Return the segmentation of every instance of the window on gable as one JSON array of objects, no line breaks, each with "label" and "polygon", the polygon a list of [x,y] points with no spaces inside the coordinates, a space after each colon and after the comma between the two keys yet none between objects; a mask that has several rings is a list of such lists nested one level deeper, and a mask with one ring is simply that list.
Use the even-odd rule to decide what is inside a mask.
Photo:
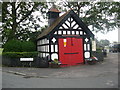
[{"label": "window on gable", "polygon": [[80,35],[83,35],[83,31],[80,31]]},{"label": "window on gable", "polygon": [[67,34],[70,34],[70,31],[67,31]]},{"label": "window on gable", "polygon": [[66,34],[66,31],[63,31],[63,34]]},{"label": "window on gable", "polygon": [[58,31],[58,34],[62,34],[62,31]]},{"label": "window on gable", "polygon": [[76,31],[76,35],[79,35],[79,31]]},{"label": "window on gable", "polygon": [[72,31],[73,36],[75,33],[75,31]]}]

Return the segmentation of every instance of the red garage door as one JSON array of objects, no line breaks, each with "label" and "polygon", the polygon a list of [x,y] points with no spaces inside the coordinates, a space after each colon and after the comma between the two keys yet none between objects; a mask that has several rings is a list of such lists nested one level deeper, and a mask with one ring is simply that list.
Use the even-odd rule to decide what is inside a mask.
[{"label": "red garage door", "polygon": [[76,65],[84,62],[83,59],[83,40],[80,38],[60,38],[59,41],[59,59],[63,67],[65,64],[65,66],[68,65],[66,66]]}]

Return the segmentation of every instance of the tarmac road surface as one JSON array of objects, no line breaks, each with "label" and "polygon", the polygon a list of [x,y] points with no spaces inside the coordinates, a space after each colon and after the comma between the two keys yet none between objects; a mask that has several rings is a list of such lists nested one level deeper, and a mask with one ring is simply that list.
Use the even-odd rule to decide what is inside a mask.
[{"label": "tarmac road surface", "polygon": [[21,77],[23,76],[14,75],[3,72],[3,74],[5,78],[3,78],[3,88],[117,88],[117,84],[116,82],[117,78],[115,81],[114,77],[113,79],[114,75],[111,75],[106,78],[107,77],[94,77],[88,78],[90,77],[75,79],[64,79],[48,78],[28,78],[28,79]]},{"label": "tarmac road surface", "polygon": [[[99,63],[95,65],[86,65],[70,67],[58,69],[45,68],[47,69],[39,68],[27,68],[3,67],[2,80],[2,87],[5,88],[118,88],[118,54],[116,53],[110,53],[106,59],[101,63]],[[8,71],[12,71],[22,73],[20,76],[20,74],[18,75],[8,72]]]}]

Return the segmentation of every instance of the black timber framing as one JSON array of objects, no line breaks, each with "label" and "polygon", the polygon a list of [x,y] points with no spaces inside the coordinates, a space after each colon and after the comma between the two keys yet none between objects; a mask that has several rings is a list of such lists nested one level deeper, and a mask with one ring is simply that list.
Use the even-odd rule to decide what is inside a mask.
[{"label": "black timber framing", "polygon": [[36,45],[39,46],[45,46],[50,44],[42,44],[40,45]]},{"label": "black timber framing", "polygon": [[[85,56],[84,55],[87,50],[85,52],[84,48],[84,44],[89,44],[90,46],[90,51],[89,49],[90,55],[91,57],[92,53],[91,55],[92,51],[91,39],[90,38],[94,39],[94,35],[93,34],[85,24],[73,10],[72,10],[68,12],[57,25],[55,25],[53,29],[48,32],[47,33],[47,34],[39,38],[39,36],[37,40],[37,41],[47,38],[48,41],[49,39],[49,43],[40,45],[36,45],[38,46],[36,47],[49,45],[49,52],[38,51],[41,53],[49,53],[50,57],[51,60],[51,57],[52,53],[58,53],[56,54],[59,54],[59,43],[58,40],[60,38],[72,37],[79,38],[83,38],[83,56],[85,60]],[[57,45],[58,47],[58,52],[55,52],[55,45]],[[56,42],[54,43],[52,42],[52,38],[55,38],[56,40]],[[87,43],[85,42],[85,38],[89,38],[89,41]],[[53,45],[53,50],[54,48],[53,52],[51,52],[51,45]],[[67,29],[62,25],[64,24],[70,29]],[[77,25],[79,25],[76,29],[72,29]],[[66,21],[70,23],[69,24],[70,26],[67,25]],[[73,26],[72,23],[74,20],[75,22],[75,23]],[[79,34],[76,34],[76,31],[79,31]],[[65,33],[67,34],[63,34],[63,31],[67,32]],[[58,33],[58,31],[61,31],[61,34]],[[69,35],[67,31],[70,31],[70,33]],[[81,33],[80,31],[82,31],[82,35]],[[70,18],[70,20],[67,19]],[[62,29],[59,28],[62,27]],[[56,33],[56,34],[53,33],[57,32]],[[85,31],[86,35],[84,33]],[[58,55],[58,59],[59,57],[59,55]],[[79,29],[80,28],[82,29]]]},{"label": "black timber framing", "polygon": [[63,20],[50,32],[48,36],[49,36],[49,37],[53,35],[56,30],[59,30],[59,27],[62,26],[62,25],[64,22],[65,21],[69,18],[67,17],[70,17],[70,15],[66,15],[68,16],[65,16]]},{"label": "black timber framing", "polygon": [[68,29],[59,29],[57,30],[66,31],[82,31],[82,29],[70,29],[72,30]]},{"label": "black timber framing", "polygon": [[[55,31],[59,30],[59,26],[60,28],[64,22],[65,24],[66,19],[68,22],[69,20],[67,20],[70,16],[71,18],[72,16],[73,20],[75,20],[82,29],[82,30],[86,32],[87,34],[88,35],[93,38],[94,38],[94,36],[87,26],[85,25],[76,13],[75,14],[73,10],[71,10],[61,21],[51,32],[47,35],[47,37],[51,37],[54,33]],[[70,17],[70,27],[71,27],[71,22],[72,22]],[[68,29],[71,30],[72,30],[72,28]],[[73,28],[73,30],[74,30],[74,29]],[[71,33],[72,35],[72,32]]]},{"label": "black timber framing", "polygon": [[82,29],[86,31],[86,33],[92,37],[93,39],[94,37],[94,35],[86,25],[83,21],[82,23],[82,21],[77,14],[73,11],[71,11],[72,13],[71,12],[71,17],[73,17],[75,21],[79,24]]}]

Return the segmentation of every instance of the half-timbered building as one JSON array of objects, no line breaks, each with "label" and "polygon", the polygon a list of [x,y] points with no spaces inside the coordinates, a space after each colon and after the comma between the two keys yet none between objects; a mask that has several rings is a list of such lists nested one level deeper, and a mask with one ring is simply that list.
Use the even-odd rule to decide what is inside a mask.
[{"label": "half-timbered building", "polygon": [[55,8],[51,8],[48,12],[48,21],[49,27],[40,34],[37,39],[37,49],[39,52],[38,56],[44,58],[49,57],[49,59],[47,60],[51,61],[55,59],[58,59],[61,63],[61,65],[65,65],[68,66],[73,65],[77,65],[83,63],[85,63],[85,59],[87,59],[91,57],[92,47],[92,40],[94,39],[94,35],[93,34],[90,30],[86,25],[73,10],[70,10],[61,16],[59,16],[60,11]]}]

